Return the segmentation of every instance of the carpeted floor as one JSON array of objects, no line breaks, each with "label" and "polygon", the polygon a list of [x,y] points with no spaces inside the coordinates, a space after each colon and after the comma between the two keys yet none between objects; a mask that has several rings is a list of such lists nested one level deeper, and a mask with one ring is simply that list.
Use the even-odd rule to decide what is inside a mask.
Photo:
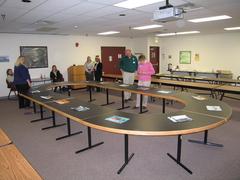
[{"label": "carpeted floor", "polygon": [[[40,128],[51,125],[51,120],[47,120],[30,124],[30,121],[39,117],[39,114],[29,114],[32,110],[26,109],[21,111],[17,107],[17,101],[10,100],[0,100],[0,127],[3,128],[18,148],[32,165],[40,174],[45,180],[131,180],[240,180],[240,145],[239,141],[240,133],[240,109],[239,107],[240,101],[225,99],[223,100],[233,107],[233,114],[230,122],[220,127],[209,132],[209,141],[223,144],[224,148],[211,147],[190,143],[186,140],[190,138],[201,139],[204,135],[201,133],[183,136],[182,162],[193,171],[193,175],[189,174],[168,157],[165,153],[169,152],[174,155],[176,154],[177,137],[150,137],[130,136],[129,143],[130,152],[134,152],[135,155],[128,165],[120,175],[117,175],[117,171],[123,163],[124,157],[123,135],[114,134],[93,130],[93,143],[96,142],[104,141],[104,144],[88,151],[75,155],[75,151],[79,150],[87,145],[87,134],[86,127],[74,122],[71,123],[73,132],[82,130],[83,133],[56,142],[55,138],[66,134],[66,126],[56,128],[43,131]],[[157,100],[149,105],[149,113],[155,113],[161,111],[161,101]],[[121,104],[120,97],[115,93],[109,97],[117,103],[108,107],[117,109]],[[88,95],[86,91],[81,90],[79,91],[74,91],[73,94],[84,100],[88,100]],[[100,104],[105,102],[105,95],[101,93],[95,93],[94,96],[97,100],[94,104]],[[175,111],[183,106],[175,102],[174,105],[167,105],[167,111]],[[56,119],[58,123],[65,122],[64,118],[57,115]],[[138,110],[126,109],[126,112],[138,113]],[[129,103],[133,108],[135,101]]]}]

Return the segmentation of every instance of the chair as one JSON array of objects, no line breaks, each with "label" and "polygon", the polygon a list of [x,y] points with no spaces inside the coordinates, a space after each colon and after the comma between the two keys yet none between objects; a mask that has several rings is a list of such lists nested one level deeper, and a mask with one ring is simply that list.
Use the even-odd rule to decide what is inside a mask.
[{"label": "chair", "polygon": [[11,82],[9,82],[6,78],[7,88],[10,89],[8,96],[9,101],[10,100],[10,96],[13,91],[16,97],[17,96],[16,92],[16,88],[14,84]]}]

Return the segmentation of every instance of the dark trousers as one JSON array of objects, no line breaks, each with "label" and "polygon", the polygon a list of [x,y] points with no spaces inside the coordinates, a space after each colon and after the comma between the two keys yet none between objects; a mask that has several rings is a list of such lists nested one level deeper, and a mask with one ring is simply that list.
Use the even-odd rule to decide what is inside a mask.
[{"label": "dark trousers", "polygon": [[[94,77],[94,76],[93,72],[89,73],[85,71],[86,82],[87,81],[93,81]],[[89,91],[90,87],[89,88],[88,86],[87,91]]]},{"label": "dark trousers", "polygon": [[[102,76],[98,74],[95,74],[95,80],[96,82],[100,82],[101,80],[101,78]],[[97,92],[100,92],[100,88],[98,87],[96,88]]]},{"label": "dark trousers", "polygon": [[18,96],[19,108],[29,107],[30,105],[30,100],[26,99],[23,97],[19,95],[20,94],[27,94],[29,89],[29,85],[27,83],[25,84],[17,84],[16,87],[17,91],[18,91]]}]

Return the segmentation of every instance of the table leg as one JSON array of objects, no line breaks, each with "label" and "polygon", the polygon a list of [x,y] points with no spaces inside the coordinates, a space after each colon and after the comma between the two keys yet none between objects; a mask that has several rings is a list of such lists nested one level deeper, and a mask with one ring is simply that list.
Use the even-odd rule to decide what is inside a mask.
[{"label": "table leg", "polygon": [[148,112],[148,110],[143,111],[143,96],[144,95],[140,94],[140,110],[139,114],[140,114]]},{"label": "table leg", "polygon": [[48,117],[43,117],[43,111],[44,113],[42,105],[40,105],[40,117],[41,118],[30,121],[31,123],[40,121],[50,119],[52,118],[52,116]]},{"label": "table leg", "polygon": [[125,106],[124,101],[124,91],[120,92],[122,93],[122,107],[116,110],[120,110],[125,109],[131,107],[129,106]]},{"label": "table leg", "polygon": [[189,173],[192,174],[192,171],[185,166],[185,165],[181,163],[181,154],[182,140],[182,135],[178,135],[178,139],[177,150],[177,158],[174,157],[169,153],[166,154],[172,159],[179,165]]},{"label": "table leg", "polygon": [[89,102],[95,101],[95,99],[92,99],[92,88],[93,87],[89,86],[89,94],[90,98]]},{"label": "table leg", "polygon": [[128,143],[129,145],[128,140],[128,136],[126,133],[124,136],[124,163],[120,169],[118,170],[117,174],[120,174],[123,170],[128,164],[134,155],[134,153],[132,153],[129,157],[129,152]]},{"label": "table leg", "polygon": [[208,130],[205,130],[204,133],[204,140],[202,141],[197,140],[193,140],[189,139],[188,141],[192,143],[202,144],[205,145],[217,147],[224,147],[222,146],[224,145],[210,142],[208,142]]},{"label": "table leg", "polygon": [[56,138],[56,140],[58,140],[73,136],[78,134],[82,133],[82,131],[74,132],[76,133],[71,133],[71,127],[70,120],[71,119],[67,118],[67,126],[68,134],[64,136]]},{"label": "table leg", "polygon": [[105,106],[108,105],[116,103],[114,102],[109,102],[109,89],[107,87],[106,92],[106,104],[102,104],[101,106]]},{"label": "table leg", "polygon": [[53,125],[51,126],[45,127],[41,129],[44,130],[58,127],[65,125],[66,125],[66,123],[58,124],[56,124],[55,116],[55,112],[53,110],[52,113],[52,121]]},{"label": "table leg", "polygon": [[90,127],[87,127],[88,133],[88,147],[82,149],[75,152],[76,154],[87,150],[91,149],[104,143],[105,142],[100,142],[93,145],[92,144],[91,129]]},{"label": "table leg", "polygon": [[166,103],[166,101],[164,97],[162,100],[162,113],[165,113]]}]

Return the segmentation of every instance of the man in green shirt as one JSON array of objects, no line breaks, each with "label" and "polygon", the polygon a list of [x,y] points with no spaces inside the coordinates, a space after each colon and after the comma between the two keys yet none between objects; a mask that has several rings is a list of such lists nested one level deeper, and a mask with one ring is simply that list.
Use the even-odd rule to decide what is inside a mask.
[{"label": "man in green shirt", "polygon": [[[120,63],[120,69],[122,73],[123,78],[123,82],[124,84],[128,84],[132,85],[134,83],[135,75],[136,72],[138,67],[138,62],[136,56],[132,55],[132,53],[130,49],[126,49],[125,54],[125,56],[121,58]],[[125,91],[124,96],[125,101],[126,101],[130,100],[131,96],[131,93],[126,92]]]}]

